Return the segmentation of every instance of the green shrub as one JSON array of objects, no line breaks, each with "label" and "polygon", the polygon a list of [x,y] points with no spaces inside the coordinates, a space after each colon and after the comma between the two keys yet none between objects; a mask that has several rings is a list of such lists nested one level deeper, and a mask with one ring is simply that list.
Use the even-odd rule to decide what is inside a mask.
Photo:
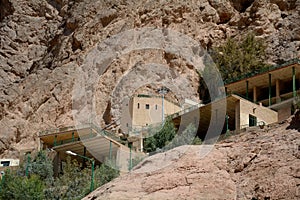
[{"label": "green shrub", "polygon": [[1,199],[6,200],[8,199],[21,200],[25,199],[40,200],[44,199],[44,184],[42,180],[36,175],[32,175],[29,177],[19,176],[15,174],[8,171],[6,171],[3,182],[1,184],[1,190],[0,195]]},{"label": "green shrub", "polygon": [[167,118],[163,126],[160,130],[158,130],[155,128],[154,128],[151,130],[149,130],[149,133],[151,136],[145,139],[144,142],[144,150],[147,152],[152,152],[162,148],[169,144],[170,141],[174,138],[176,134],[176,130],[174,125],[171,119],[169,118]]},{"label": "green shrub", "polygon": [[98,187],[103,185],[109,182],[119,176],[120,172],[119,173],[119,168],[116,164],[116,163],[110,160],[108,160],[104,162],[106,163],[100,165],[95,171],[95,178],[96,186]]},{"label": "green shrub", "polygon": [[202,143],[202,141],[197,135],[194,139],[192,144],[195,145],[201,145]]}]

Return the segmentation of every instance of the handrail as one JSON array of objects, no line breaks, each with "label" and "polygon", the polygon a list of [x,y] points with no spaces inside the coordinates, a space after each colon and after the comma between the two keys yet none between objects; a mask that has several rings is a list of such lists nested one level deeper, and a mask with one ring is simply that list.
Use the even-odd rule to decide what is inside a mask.
[{"label": "handrail", "polygon": [[103,136],[107,136],[116,141],[121,142],[121,139],[116,136],[112,133],[104,129],[102,129],[96,125],[92,123],[91,124],[91,128],[92,128],[99,134]]},{"label": "handrail", "polygon": [[96,136],[95,134],[91,135],[90,134],[88,135],[77,137],[72,138],[63,140],[56,141],[56,143],[54,143],[54,147],[55,147],[66,144],[74,142],[81,141],[85,140],[90,139]]},{"label": "handrail", "polygon": [[[43,131],[40,131],[39,136],[43,136],[49,134],[56,134],[62,132],[70,131],[75,130],[87,128],[90,128],[94,130],[99,134],[103,136],[107,136],[116,141],[121,142],[121,139],[116,136],[112,133],[111,133],[104,129],[102,129],[97,126],[93,123],[89,123],[85,124],[81,124],[77,126],[69,126],[61,128],[52,129],[48,129]],[[87,136],[80,136],[80,138],[84,138]],[[70,140],[72,139],[68,139],[66,140]],[[91,134],[87,135],[90,136],[90,135]],[[59,140],[58,142],[60,142]]]},{"label": "handrail", "polygon": [[90,127],[92,123],[87,123],[89,124],[83,124],[76,126],[72,125],[74,126],[70,126],[59,128],[57,128],[47,129],[39,132],[39,136],[41,136],[45,135],[58,133],[63,132],[70,131],[78,129],[88,128]]},{"label": "handrail", "polygon": [[197,103],[199,104],[194,105],[182,110],[168,116],[171,118],[172,118],[172,119],[187,113],[197,109],[201,107],[202,105],[202,103]]},{"label": "handrail", "polygon": [[260,70],[254,72],[250,72],[239,76],[234,78],[230,78],[224,81],[225,86],[227,84],[229,84],[243,79],[252,77],[256,75],[260,74],[277,69],[290,65],[295,64],[300,64],[300,59],[298,58],[294,58],[284,63],[271,66],[263,68]]}]

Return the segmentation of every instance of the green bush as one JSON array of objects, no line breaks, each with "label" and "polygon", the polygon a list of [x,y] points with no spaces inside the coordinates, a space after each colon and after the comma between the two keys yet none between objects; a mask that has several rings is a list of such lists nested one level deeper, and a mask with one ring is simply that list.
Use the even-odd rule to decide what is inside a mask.
[{"label": "green bush", "polygon": [[176,134],[176,130],[174,125],[171,119],[169,118],[167,118],[163,126],[160,130],[158,130],[155,128],[154,128],[151,130],[149,130],[149,133],[151,136],[145,139],[144,142],[144,150],[147,152],[152,152],[162,148],[169,144],[170,141],[174,138]]},{"label": "green bush", "polygon": [[1,186],[1,190],[0,195],[1,199],[6,200],[8,199],[21,200],[25,199],[40,200],[44,199],[44,182],[36,175],[32,175],[29,177],[19,176],[11,172],[7,171],[6,172],[4,176],[4,180],[2,180]]},{"label": "green bush", "polygon": [[197,135],[194,139],[192,144],[195,145],[201,145],[202,143],[202,141]]},{"label": "green bush", "polygon": [[95,170],[95,177],[96,187],[102,186],[103,185],[109,182],[119,176],[120,172],[119,173],[119,168],[116,164],[115,162],[108,160]]},{"label": "green bush", "polygon": [[89,192],[90,185],[91,179],[91,168],[86,168],[82,170],[80,164],[76,161],[78,160],[73,160],[72,161],[70,157],[67,157],[65,165],[63,167],[63,174],[58,177],[54,179],[54,181],[49,183],[45,192],[46,199],[80,199],[87,195]]},{"label": "green bush", "polygon": [[[35,200],[44,199],[54,200],[61,199],[81,199],[90,192],[91,176],[91,163],[87,161],[87,167],[83,169],[81,165],[75,159],[73,160],[68,156],[64,164],[62,173],[59,177],[53,178],[53,167],[52,163],[47,156],[42,150],[32,162],[27,163],[15,172],[6,171],[0,185],[0,199],[6,200],[9,199],[31,199]],[[104,184],[119,176],[119,171],[116,165],[110,161],[95,168],[95,173],[94,184],[95,188]],[[28,177],[24,175],[27,169],[28,171]]]}]

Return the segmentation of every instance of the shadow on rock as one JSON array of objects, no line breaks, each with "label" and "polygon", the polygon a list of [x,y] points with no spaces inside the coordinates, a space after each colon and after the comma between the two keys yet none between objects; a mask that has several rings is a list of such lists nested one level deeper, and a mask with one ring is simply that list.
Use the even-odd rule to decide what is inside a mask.
[{"label": "shadow on rock", "polygon": [[285,129],[294,129],[298,130],[299,133],[300,131],[300,110],[298,110],[294,115],[292,118],[291,123],[290,121],[290,125]]}]

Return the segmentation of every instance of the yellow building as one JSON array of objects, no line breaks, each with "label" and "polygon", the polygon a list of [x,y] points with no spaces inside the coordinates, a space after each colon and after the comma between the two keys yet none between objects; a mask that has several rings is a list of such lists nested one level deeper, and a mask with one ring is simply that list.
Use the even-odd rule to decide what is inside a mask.
[{"label": "yellow building", "polygon": [[180,111],[181,109],[178,103],[169,100],[160,96],[157,96],[140,94],[135,96],[130,99],[127,105],[129,109],[130,116],[126,117],[122,117],[121,120],[123,132],[130,134],[132,132],[139,131],[146,127],[150,125],[161,123],[166,117],[170,115]]},{"label": "yellow building", "polygon": [[146,130],[150,127],[155,125],[162,124],[166,117],[175,113],[180,112],[181,108],[178,103],[169,100],[160,96],[148,95],[142,94],[138,94],[140,95],[133,96],[125,106],[129,109],[126,110],[129,111],[129,115],[126,116],[122,113],[121,120],[121,128],[124,134],[128,134],[128,140],[134,149],[139,151],[143,151],[143,146],[144,130]]}]

